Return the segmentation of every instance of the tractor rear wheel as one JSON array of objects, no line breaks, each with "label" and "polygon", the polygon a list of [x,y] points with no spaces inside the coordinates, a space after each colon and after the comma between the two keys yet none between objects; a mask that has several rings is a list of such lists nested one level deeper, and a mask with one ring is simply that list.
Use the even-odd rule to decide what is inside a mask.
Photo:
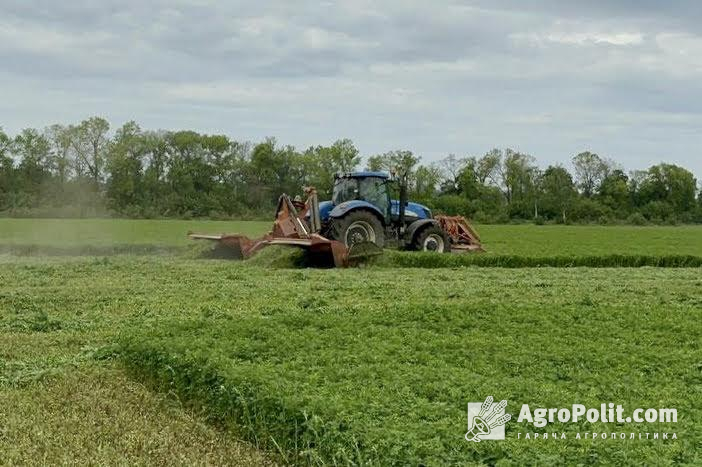
[{"label": "tractor rear wheel", "polygon": [[444,230],[435,225],[430,225],[419,232],[415,237],[412,245],[414,250],[423,251],[430,251],[440,253],[451,253],[450,239]]},{"label": "tractor rear wheel", "polygon": [[349,248],[354,244],[365,242],[370,242],[375,243],[378,247],[383,248],[384,242],[384,232],[383,227],[378,217],[369,211],[362,210],[353,211],[340,219],[333,219],[330,231],[330,235],[333,239],[342,242]]}]

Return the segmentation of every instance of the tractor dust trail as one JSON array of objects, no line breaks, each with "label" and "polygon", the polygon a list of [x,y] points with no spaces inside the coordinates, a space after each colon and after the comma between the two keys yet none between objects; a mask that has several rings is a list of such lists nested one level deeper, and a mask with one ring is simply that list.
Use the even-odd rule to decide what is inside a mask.
[{"label": "tractor dust trail", "polygon": [[151,244],[136,244],[123,241],[129,233],[125,226],[114,223],[111,219],[48,219],[14,219],[4,221],[0,230],[0,254],[6,254],[20,256],[96,256],[122,254],[154,254],[164,249],[160,246]]}]

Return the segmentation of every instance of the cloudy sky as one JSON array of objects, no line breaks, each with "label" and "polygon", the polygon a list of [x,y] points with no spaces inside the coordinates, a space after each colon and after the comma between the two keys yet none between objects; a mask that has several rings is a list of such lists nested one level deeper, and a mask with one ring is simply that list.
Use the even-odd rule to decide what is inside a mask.
[{"label": "cloudy sky", "polygon": [[662,161],[683,164],[702,178],[702,3],[697,0],[643,0],[423,1],[393,0],[306,1],[106,0],[98,1],[0,0],[0,126],[13,133],[24,127],[73,122],[98,114],[118,125],[132,118],[148,129],[193,129],[205,132],[221,132],[240,140],[259,140],[268,135],[301,148],[350,137],[365,155],[401,148],[412,150],[429,162],[450,154],[479,155],[494,147],[509,147],[535,155],[541,164],[567,163],[572,155],[587,148],[617,161],[630,170]]}]

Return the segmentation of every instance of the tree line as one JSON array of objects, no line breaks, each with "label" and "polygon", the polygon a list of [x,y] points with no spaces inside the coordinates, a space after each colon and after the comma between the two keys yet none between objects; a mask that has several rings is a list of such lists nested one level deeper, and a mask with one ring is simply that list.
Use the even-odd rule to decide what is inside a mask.
[{"label": "tree line", "polygon": [[335,173],[363,168],[396,172],[407,181],[411,199],[422,202],[438,212],[463,215],[483,224],[528,221],[556,223],[702,223],[702,197],[693,174],[681,166],[663,163],[629,173],[613,161],[588,151],[572,156],[573,173],[558,164],[540,168],[533,156],[508,149],[494,149],[481,156],[460,157],[452,154],[437,162],[421,164],[421,158],[408,151],[393,151],[368,157],[365,164],[353,142],[345,138],[326,146],[313,146],[302,151],[269,138],[256,144],[232,139],[224,135],[210,135],[189,131],[148,131],[131,121],[112,131],[107,120],[96,116],[72,125],[53,125],[42,130],[27,128],[12,137],[0,129],[0,214],[7,216],[67,217],[112,216],[144,218],[175,217],[269,219],[280,193],[299,194],[302,186],[316,186],[322,199],[330,198]]}]

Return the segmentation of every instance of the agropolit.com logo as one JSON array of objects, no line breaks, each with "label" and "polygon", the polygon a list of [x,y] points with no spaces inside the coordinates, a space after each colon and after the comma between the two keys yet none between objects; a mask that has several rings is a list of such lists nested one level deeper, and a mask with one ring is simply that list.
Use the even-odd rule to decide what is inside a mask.
[{"label": "agropolit.com logo", "polygon": [[505,409],[507,405],[507,401],[503,400],[496,404],[492,404],[494,400],[492,396],[488,396],[484,402],[474,402],[468,403],[468,431],[465,436],[466,441],[479,442],[482,440],[505,440],[505,425],[511,418],[511,414],[505,414]]},{"label": "agropolit.com logo", "polygon": [[[523,404],[516,420],[518,424],[531,425],[535,428],[544,428],[550,424],[558,423],[555,430],[539,432],[516,432],[516,439],[521,440],[552,439],[564,440],[568,439],[651,440],[678,440],[677,433],[671,429],[678,420],[676,408],[637,408],[627,412],[623,405],[610,402],[600,404],[599,408],[589,407],[582,404],[573,404],[569,407],[532,409],[529,404]],[[468,430],[464,436],[467,441],[478,442],[485,440],[505,440],[505,424],[512,419],[511,415],[505,413],[507,399],[495,404],[492,396],[488,396],[484,402],[472,402],[467,404]],[[563,425],[571,423],[583,423],[595,425],[589,430],[584,432],[564,429]],[[665,424],[651,429],[642,430],[638,425],[636,430],[626,430],[625,426],[631,423],[640,424],[649,423]]]}]

